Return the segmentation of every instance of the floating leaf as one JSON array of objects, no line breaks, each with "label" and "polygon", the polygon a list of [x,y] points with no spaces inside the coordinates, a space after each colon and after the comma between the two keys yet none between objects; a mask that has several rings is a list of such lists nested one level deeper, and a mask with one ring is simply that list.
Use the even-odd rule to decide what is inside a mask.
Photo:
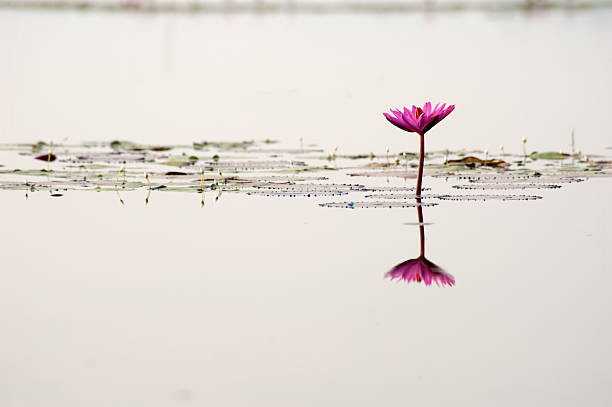
[{"label": "floating leaf", "polygon": [[52,162],[56,160],[58,158],[52,153],[49,153],[34,157],[34,158],[38,160]]},{"label": "floating leaf", "polygon": [[349,193],[342,191],[315,191],[311,192],[303,191],[256,191],[254,192],[248,192],[247,195],[254,195],[276,197],[307,197],[330,196],[346,195]]},{"label": "floating leaf", "polygon": [[[386,186],[369,186],[361,189],[361,191],[366,192],[385,192],[406,191],[416,191],[416,187],[408,187]],[[422,188],[422,191],[427,191],[431,189],[432,188]]]},{"label": "floating leaf", "polygon": [[145,148],[134,143],[127,141],[123,141],[115,140],[110,143],[110,147],[114,150],[135,151],[143,151],[146,149]]},{"label": "floating leaf", "polygon": [[48,144],[44,142],[40,141],[35,144],[31,145],[32,151],[33,153],[37,153],[42,151],[43,149],[44,148],[48,146]]},{"label": "floating leaf", "polygon": [[561,185],[551,184],[527,183],[492,183],[488,184],[482,183],[472,183],[474,184],[458,185],[453,185],[453,188],[460,189],[478,190],[493,189],[499,190],[518,189],[556,189],[561,188]]},{"label": "floating leaf", "polygon": [[194,165],[195,161],[190,160],[189,157],[185,156],[174,156],[169,158],[169,160],[161,162],[159,162],[159,164],[164,165],[178,167],[185,167]]},{"label": "floating leaf", "polygon": [[562,160],[567,158],[571,156],[570,154],[559,152],[541,152],[543,153],[532,152],[529,157],[533,160],[541,159],[548,160]]},{"label": "floating leaf", "polygon": [[482,160],[476,157],[468,156],[463,158],[454,160],[448,160],[446,164],[456,164],[463,165],[468,167],[473,168],[480,166],[486,166],[490,167],[499,168],[509,167],[510,164],[500,159],[496,159]]},{"label": "floating leaf", "polygon": [[206,162],[204,165],[211,168],[218,169],[251,170],[278,169],[280,168],[285,169],[293,167],[306,166],[305,162],[276,161],[224,161],[216,162]]},{"label": "floating leaf", "polygon": [[245,152],[256,154],[284,154],[293,155],[313,153],[319,153],[325,151],[321,149],[314,149],[310,148],[308,149],[249,149]]},{"label": "floating leaf", "polygon": [[517,195],[440,195],[439,199],[445,200],[462,201],[488,200],[500,200],[504,201],[515,200],[535,200],[542,199],[542,196]]},{"label": "floating leaf", "polygon": [[[253,177],[237,176],[233,178],[235,181],[248,182],[288,182],[292,183],[304,181],[319,181],[328,180],[328,177],[316,176],[290,176],[268,175],[263,176],[255,176]],[[208,178],[208,175],[205,176]]]},{"label": "floating leaf", "polygon": [[194,150],[202,150],[206,148],[211,148],[223,150],[228,150],[245,149],[249,146],[254,144],[254,141],[230,142],[212,142],[204,141],[202,142],[194,142],[193,145]]},{"label": "floating leaf", "polygon": [[374,177],[396,177],[408,179],[413,179],[417,177],[417,172],[408,172],[399,170],[397,171],[376,171],[356,173],[350,173],[347,175],[351,176]]},{"label": "floating leaf", "polygon": [[565,176],[538,176],[536,177],[520,177],[491,178],[489,179],[477,177],[479,178],[464,177],[473,183],[492,183],[490,184],[505,183],[509,184],[511,183],[522,184],[526,183],[541,184],[573,183],[584,181],[584,178],[573,177]]},{"label": "floating leaf", "polygon": [[338,208],[347,208],[351,209],[362,208],[405,208],[412,207],[421,206],[425,207],[439,205],[436,203],[421,203],[419,204],[415,202],[387,201],[389,202],[381,201],[375,201],[371,202],[342,202],[322,203],[318,205],[323,207]]},{"label": "floating leaf", "polygon": [[266,189],[287,191],[302,192],[318,192],[331,191],[329,192],[338,191],[351,191],[360,190],[365,186],[356,184],[311,184],[269,184],[255,187],[261,189]]},{"label": "floating leaf", "polygon": [[418,196],[415,194],[374,194],[372,195],[365,195],[366,198],[381,199],[416,199],[417,197],[423,199],[437,199],[442,195],[437,195],[427,194]]}]

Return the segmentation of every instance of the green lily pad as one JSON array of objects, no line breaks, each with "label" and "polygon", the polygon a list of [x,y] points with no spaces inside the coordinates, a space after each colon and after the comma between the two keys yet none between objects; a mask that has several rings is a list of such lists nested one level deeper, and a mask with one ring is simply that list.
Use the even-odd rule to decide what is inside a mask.
[{"label": "green lily pad", "polygon": [[114,150],[121,151],[143,151],[146,149],[145,148],[132,142],[126,141],[115,140],[110,143],[110,147]]},{"label": "green lily pad", "polygon": [[572,155],[560,152],[541,152],[543,153],[532,152],[529,157],[533,160],[543,159],[544,160],[562,160],[567,158],[571,156]]}]

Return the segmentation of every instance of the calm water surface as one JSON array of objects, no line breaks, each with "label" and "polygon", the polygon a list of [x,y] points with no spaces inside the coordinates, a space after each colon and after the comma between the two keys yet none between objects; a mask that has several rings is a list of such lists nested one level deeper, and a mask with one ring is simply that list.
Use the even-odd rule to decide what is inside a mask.
[{"label": "calm water surface", "polygon": [[[428,257],[454,275],[458,285],[443,289],[391,282],[382,277],[395,264],[419,255],[418,227],[403,224],[416,221],[416,210],[334,210],[316,206],[331,199],[276,199],[228,194],[200,209],[200,195],[158,192],[145,208],[143,191],[124,193],[124,207],[113,193],[69,192],[57,200],[40,191],[25,201],[22,192],[1,191],[3,223],[0,283],[0,404],[4,406],[165,406],[190,404],[222,406],[404,405],[607,406],[612,402],[610,287],[612,263],[609,258],[612,195],[610,179],[593,179],[554,190],[535,191],[545,199],[531,202],[446,203],[425,210]],[[429,147],[520,150],[520,137],[527,136],[529,149],[569,151],[571,128],[575,129],[577,147],[590,154],[611,152],[608,96],[612,87],[612,12],[488,13],[357,15],[179,16],[0,10],[0,141],[129,139],[145,143],[190,143],[195,140],[279,139],[284,146],[298,146],[298,139],[343,151],[360,152],[417,148],[416,139],[391,128],[379,113],[387,108],[429,99],[456,102],[457,111],[427,135]],[[452,182],[426,178],[424,183],[436,192],[448,191]],[[1,153],[0,164],[11,166],[11,154]]]}]

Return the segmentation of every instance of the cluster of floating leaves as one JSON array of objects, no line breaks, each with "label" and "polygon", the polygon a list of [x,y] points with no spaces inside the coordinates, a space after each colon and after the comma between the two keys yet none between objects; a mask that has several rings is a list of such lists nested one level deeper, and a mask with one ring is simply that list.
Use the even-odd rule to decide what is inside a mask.
[{"label": "cluster of floating leaves", "polygon": [[[483,153],[476,151],[440,151],[427,153],[425,163],[425,176],[456,180],[453,188],[465,191],[485,192],[480,194],[427,194],[417,197],[413,186],[388,185],[389,179],[416,179],[417,156],[412,152],[405,152],[376,154],[372,152],[350,155],[338,154],[336,149],[328,153],[316,146],[310,145],[291,148],[276,148],[274,140],[228,142],[200,141],[187,145],[144,145],[126,141],[115,140],[109,143],[85,143],[77,145],[45,143],[0,145],[1,156],[20,164],[0,163],[0,190],[24,190],[27,194],[42,190],[55,197],[62,196],[62,191],[124,191],[147,190],[147,203],[152,191],[196,193],[203,194],[209,191],[226,192],[244,193],[250,196],[315,198],[319,197],[357,195],[357,201],[317,203],[325,207],[354,208],[381,208],[414,207],[416,198],[427,199],[421,206],[430,206],[442,201],[498,200],[505,201],[540,199],[540,196],[508,193],[501,195],[487,194],[486,191],[520,191],[558,189],[568,183],[580,182],[590,178],[612,176],[612,162],[605,157],[576,154],[544,152],[519,155],[504,154],[499,157],[477,157]],[[337,182],[345,179],[361,179],[365,184]]]}]

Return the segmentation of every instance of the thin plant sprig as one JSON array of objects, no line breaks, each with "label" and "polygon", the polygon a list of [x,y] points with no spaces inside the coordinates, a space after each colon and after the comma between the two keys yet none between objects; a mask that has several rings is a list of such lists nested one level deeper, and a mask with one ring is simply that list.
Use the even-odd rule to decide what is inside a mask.
[{"label": "thin plant sprig", "polygon": [[144,176],[148,184],[148,193],[145,199],[145,205],[148,205],[150,196],[151,196],[152,188],[149,176],[147,172],[145,170],[144,175]]},{"label": "thin plant sprig", "polygon": [[204,169],[202,168],[200,169],[201,179],[201,183],[200,187],[202,195],[201,196],[201,207],[204,207],[205,203],[205,180]]},{"label": "thin plant sprig", "polygon": [[125,204],[119,192],[118,186],[120,174],[123,173],[125,174],[125,168],[123,167],[121,167],[117,174],[117,175],[114,186],[115,188],[116,193],[122,205],[126,205]]}]

